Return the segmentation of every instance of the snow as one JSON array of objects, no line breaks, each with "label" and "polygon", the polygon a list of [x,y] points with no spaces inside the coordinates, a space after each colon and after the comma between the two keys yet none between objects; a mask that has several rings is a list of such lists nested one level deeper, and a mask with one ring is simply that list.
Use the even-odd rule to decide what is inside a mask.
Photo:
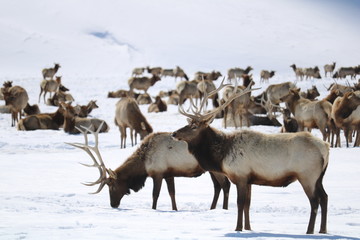
[{"label": "snow", "polygon": [[[114,169],[136,150],[127,140],[127,149],[120,149],[119,132],[114,123],[115,103],[119,100],[106,98],[108,91],[128,89],[127,82],[133,67],[156,66],[167,68],[182,67],[191,79],[195,72],[216,70],[226,74],[227,68],[252,66],[256,87],[262,87],[254,95],[264,90],[268,84],[259,84],[259,74],[262,69],[278,71],[270,83],[294,81],[294,74],[289,66],[294,63],[301,67],[319,66],[323,76],[322,65],[336,61],[339,66],[359,65],[359,48],[358,14],[350,14],[360,7],[352,1],[287,1],[283,0],[223,1],[216,0],[180,1],[151,0],[117,1],[80,1],[4,0],[0,4],[0,82],[10,80],[28,90],[31,104],[37,103],[42,69],[59,62],[61,67],[58,74],[63,76],[63,84],[69,88],[77,103],[85,104],[94,98],[100,107],[92,112],[92,116],[103,119],[110,125],[110,131],[100,135],[100,151],[108,167]],[[165,185],[161,192],[157,210],[152,210],[152,182],[149,178],[144,188],[123,198],[118,209],[110,208],[107,186],[99,194],[88,195],[97,188],[84,186],[82,182],[94,181],[98,176],[98,171],[78,164],[91,162],[89,157],[82,151],[65,144],[65,142],[82,142],[84,137],[53,130],[24,132],[11,128],[10,114],[0,114],[0,216],[0,239],[233,239],[237,238],[266,239],[360,239],[360,225],[359,148],[331,148],[329,166],[324,178],[324,187],[329,195],[328,234],[305,235],[310,209],[308,201],[300,185],[296,182],[285,188],[253,186],[251,209],[252,231],[234,232],[237,213],[235,187],[231,186],[229,210],[221,210],[222,194],[216,210],[209,210],[213,192],[212,184],[207,173],[197,178],[175,178],[178,212],[171,211],[171,203]],[[173,105],[168,106],[168,111],[163,113],[147,113],[147,105],[139,106],[155,131],[173,131],[185,125],[186,121]],[[296,83],[305,90],[316,84],[321,93],[320,99],[327,95],[325,87],[333,82],[330,77],[320,80],[309,80]],[[174,89],[175,81],[171,78],[164,78],[148,91],[153,96],[162,90]],[[250,129],[269,133],[280,131],[277,127],[256,126]],[[54,112],[57,108],[45,105],[41,100],[40,106],[41,112]],[[222,128],[221,120],[215,120],[212,126],[227,131],[235,130]],[[315,231],[319,230],[320,217],[318,213]],[[314,129],[313,134],[320,137],[320,132]]]}]

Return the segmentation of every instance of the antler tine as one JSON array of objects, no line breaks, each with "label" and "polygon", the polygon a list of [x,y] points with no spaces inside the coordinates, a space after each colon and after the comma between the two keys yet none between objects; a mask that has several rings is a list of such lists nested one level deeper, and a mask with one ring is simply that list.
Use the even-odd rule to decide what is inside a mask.
[{"label": "antler tine", "polygon": [[261,88],[255,88],[251,89],[252,84],[250,84],[254,81],[251,81],[249,85],[242,91],[241,92],[237,92],[237,83],[235,83],[235,86],[233,92],[229,98],[223,104],[207,113],[207,114],[202,115],[202,119],[206,119],[210,117],[211,116],[215,116],[218,112],[223,110],[226,107],[235,99],[252,91],[260,89]]},{"label": "antler tine", "polygon": [[179,113],[187,117],[192,119],[197,120],[199,119],[199,116],[187,113],[186,112],[183,108],[183,106],[179,104],[178,107],[178,109]]},{"label": "antler tine", "polygon": [[[100,175],[99,179],[98,179],[94,182],[86,183],[82,183],[87,186],[92,186],[100,183],[100,185],[98,189],[94,194],[99,193],[107,182],[107,175],[105,175],[111,171],[107,169],[106,169],[105,165],[102,159],[98,146],[98,134],[104,122],[102,122],[96,132],[93,131],[89,128],[82,126],[81,127],[82,129],[78,128],[78,130],[82,133],[83,133],[85,141],[85,144],[77,143],[66,143],[68,144],[75,147],[79,148],[85,151],[90,156],[94,163],[95,164],[89,165],[91,164],[85,164],[81,163],[82,165],[90,167],[97,167],[99,171]],[[89,146],[87,134],[88,134],[88,132],[93,134],[95,138],[95,145],[93,146]],[[99,159],[99,163],[96,159],[97,156],[98,161]],[[93,152],[96,154],[96,157],[94,155]]]}]

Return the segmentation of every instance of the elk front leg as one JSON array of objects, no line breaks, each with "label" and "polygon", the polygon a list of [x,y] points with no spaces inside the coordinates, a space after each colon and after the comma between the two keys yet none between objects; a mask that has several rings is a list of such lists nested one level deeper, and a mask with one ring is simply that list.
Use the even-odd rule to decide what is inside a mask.
[{"label": "elk front leg", "polygon": [[153,202],[152,209],[156,209],[157,205],[157,202],[161,188],[162,182],[162,177],[156,176],[154,177],[153,178]]},{"label": "elk front leg", "polygon": [[237,202],[238,212],[237,225],[235,231],[242,231],[243,227],[243,218],[244,208],[247,196],[247,184],[245,183],[238,183],[236,184],[237,190]]},{"label": "elk front leg", "polygon": [[178,211],[176,210],[178,210],[176,205],[175,194],[175,190],[174,177],[168,177],[170,178],[166,178],[165,180],[167,184],[168,191],[171,199],[172,206],[172,210]]}]

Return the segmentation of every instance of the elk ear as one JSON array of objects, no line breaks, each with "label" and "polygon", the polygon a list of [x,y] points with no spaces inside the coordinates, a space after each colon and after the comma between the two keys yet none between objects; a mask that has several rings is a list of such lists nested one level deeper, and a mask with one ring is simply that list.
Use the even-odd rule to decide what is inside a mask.
[{"label": "elk ear", "polygon": [[146,130],[146,127],[144,122],[141,122],[141,128],[142,130]]}]

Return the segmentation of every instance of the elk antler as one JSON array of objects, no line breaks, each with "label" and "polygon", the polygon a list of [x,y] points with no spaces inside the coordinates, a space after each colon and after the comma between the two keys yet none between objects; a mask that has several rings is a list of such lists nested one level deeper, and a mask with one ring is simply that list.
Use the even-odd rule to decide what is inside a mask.
[{"label": "elk antler", "polygon": [[190,114],[185,112],[182,106],[180,104],[178,109],[179,113],[192,119],[197,121],[201,121],[207,119],[209,119],[216,115],[219,111],[221,111],[229,105],[233,100],[254,90],[257,90],[261,88],[257,88],[251,89],[252,84],[250,83],[247,88],[240,92],[237,92],[238,89],[236,80],[235,85],[233,92],[232,93],[226,101],[221,105],[205,114],[201,114],[202,109],[204,106],[209,97],[217,93],[223,88],[232,84],[224,84],[225,77],[224,77],[219,87],[209,93],[208,94],[205,90],[204,92],[204,96],[203,100],[202,100],[199,108],[195,107],[195,109],[198,111],[194,111],[194,114]]},{"label": "elk antler", "polygon": [[[97,184],[101,184],[100,185],[97,191],[91,194],[96,194],[100,192],[104,186],[108,183],[108,179],[107,174],[108,174],[110,178],[115,178],[116,180],[116,174],[110,169],[106,168],[101,156],[98,146],[98,134],[100,131],[104,122],[104,120],[96,131],[96,132],[95,132],[90,129],[83,126],[80,126],[85,130],[79,129],[81,128],[76,127],[84,136],[85,142],[84,144],[80,143],[65,143],[78,148],[79,148],[83,150],[90,155],[90,156],[94,163],[92,164],[86,164],[80,163],[83,165],[89,167],[97,167],[100,173],[100,175],[99,179],[94,182],[87,183],[83,183],[84,185],[89,186],[93,186]],[[88,132],[93,134],[95,138],[95,145],[93,146],[89,146],[87,132],[88,134]],[[99,162],[96,160],[96,156],[98,158]],[[93,153],[95,153],[95,157]]]}]

